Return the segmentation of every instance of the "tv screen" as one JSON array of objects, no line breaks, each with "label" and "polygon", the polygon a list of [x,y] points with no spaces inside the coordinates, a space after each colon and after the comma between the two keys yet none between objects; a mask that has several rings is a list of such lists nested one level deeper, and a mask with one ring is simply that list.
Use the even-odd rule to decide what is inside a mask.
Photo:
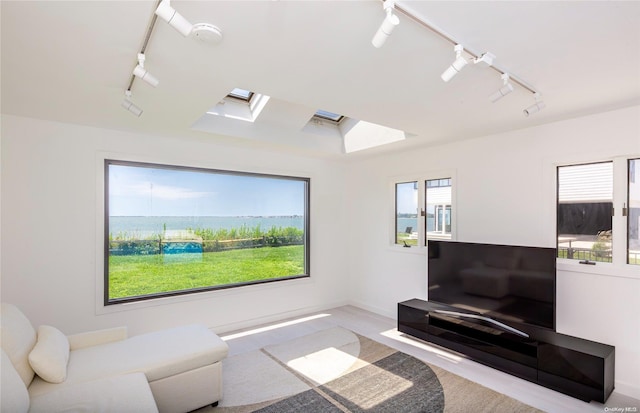
[{"label": "tv screen", "polygon": [[508,325],[518,323],[533,325],[555,330],[556,248],[498,245],[432,240],[428,240],[428,300],[448,305],[467,312],[472,312]]}]

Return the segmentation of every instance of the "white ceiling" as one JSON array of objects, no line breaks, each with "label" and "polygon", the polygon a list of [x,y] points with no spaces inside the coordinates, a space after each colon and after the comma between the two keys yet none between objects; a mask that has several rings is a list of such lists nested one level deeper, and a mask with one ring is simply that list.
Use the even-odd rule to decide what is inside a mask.
[{"label": "white ceiling", "polygon": [[[454,58],[452,45],[399,12],[400,24],[384,46],[376,50],[369,42],[384,17],[381,1],[172,1],[172,6],[192,23],[206,22],[219,26],[225,35],[221,44],[212,46],[182,36],[159,18],[146,51],[146,68],[161,80],[156,89],[138,80],[133,85],[133,101],[145,111],[139,119],[120,107],[157,1],[1,1],[2,67],[2,113],[115,129],[259,145],[272,145],[324,156],[351,157],[486,135],[628,106],[640,103],[640,2],[524,2],[466,1],[446,2],[398,1],[398,5],[441,29],[473,52],[496,54],[496,64],[540,91],[547,106],[542,112],[525,118],[521,111],[534,102],[531,92],[517,86],[515,92],[492,105],[486,98],[502,84],[498,72],[471,64],[447,84],[439,76]],[[317,108],[408,132],[411,138],[358,154],[343,155],[336,145],[301,130]],[[192,124],[236,86],[272,97],[256,122],[244,124],[223,117],[213,125],[216,135],[191,130]]]}]

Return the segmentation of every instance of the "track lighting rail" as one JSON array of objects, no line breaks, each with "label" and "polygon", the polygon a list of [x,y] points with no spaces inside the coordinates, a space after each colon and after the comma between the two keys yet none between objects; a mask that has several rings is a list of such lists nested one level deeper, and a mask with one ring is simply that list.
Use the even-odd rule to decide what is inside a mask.
[{"label": "track lighting rail", "polygon": [[145,53],[155,26],[158,16],[185,37],[191,36],[204,43],[213,44],[219,43],[222,39],[222,31],[216,26],[206,23],[192,24],[172,7],[169,0],[157,0],[157,2],[146,32],[138,57],[137,64],[133,70],[127,87],[125,90],[125,99],[121,106],[138,116],[142,115],[142,109],[134,105],[131,100],[132,96],[132,88],[136,78],[140,78],[150,85],[155,87],[159,84],[159,80],[154,76],[148,72],[144,65],[145,59]]},{"label": "track lighting rail", "polygon": [[[158,16],[154,13],[151,19],[146,32],[143,43],[139,52],[139,53],[144,55],[152,34]],[[136,76],[132,74],[128,85],[127,90],[131,91],[131,89],[135,80]],[[158,0],[154,10],[159,6],[161,0]]]},{"label": "track lighting rail", "polygon": [[[451,36],[438,28],[416,16],[396,2],[394,6],[395,10],[423,27],[424,27],[450,43],[454,46],[460,44],[460,43]],[[513,75],[511,72],[494,65],[489,66],[501,75],[508,74],[512,83],[518,84],[521,87],[535,95],[537,93],[535,89],[524,81]],[[464,51],[471,56],[474,60],[481,59],[483,54],[476,53],[464,47]]]}]

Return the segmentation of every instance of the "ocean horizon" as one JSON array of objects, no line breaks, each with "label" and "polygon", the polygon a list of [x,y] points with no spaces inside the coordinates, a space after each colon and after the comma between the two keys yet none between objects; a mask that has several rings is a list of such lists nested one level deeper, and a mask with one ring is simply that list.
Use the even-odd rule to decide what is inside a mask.
[{"label": "ocean horizon", "polygon": [[[145,236],[162,233],[165,229],[169,231],[183,231],[189,228],[210,229],[214,231],[222,229],[230,230],[244,226],[248,228],[254,228],[259,225],[262,231],[267,231],[273,227],[280,228],[293,227],[297,229],[304,229],[304,217],[300,215],[290,215],[286,216],[109,216],[109,233],[114,235],[119,234],[135,234],[139,236]],[[404,232],[408,227],[412,227],[412,231],[417,231],[417,218],[397,218],[397,232]],[[429,221],[429,227],[434,226]]]},{"label": "ocean horizon", "polygon": [[242,227],[253,228],[260,226],[262,231],[267,231],[273,227],[280,228],[293,227],[299,229],[304,229],[304,217],[300,215],[291,215],[287,216],[109,216],[109,234],[131,234],[144,235],[161,234],[164,230],[173,231],[192,229],[210,229],[214,231],[224,229],[229,230]]}]

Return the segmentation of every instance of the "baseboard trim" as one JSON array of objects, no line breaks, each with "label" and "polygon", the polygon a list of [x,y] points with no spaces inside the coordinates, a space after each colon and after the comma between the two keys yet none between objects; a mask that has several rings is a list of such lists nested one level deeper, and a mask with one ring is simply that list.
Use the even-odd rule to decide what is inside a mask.
[{"label": "baseboard trim", "polygon": [[218,334],[223,334],[234,331],[259,326],[270,323],[281,322],[285,320],[297,317],[306,316],[315,313],[329,310],[330,309],[347,305],[349,304],[345,301],[339,301],[323,305],[303,307],[253,318],[247,320],[214,326],[209,328]]},{"label": "baseboard trim", "polygon": [[640,387],[632,384],[623,382],[616,380],[615,385],[614,392],[639,400],[640,400]]},{"label": "baseboard trim", "polygon": [[397,319],[397,313],[396,309],[389,311],[379,307],[369,305],[359,301],[355,300],[349,300],[347,304],[352,306],[357,307],[370,312],[395,320]]}]

